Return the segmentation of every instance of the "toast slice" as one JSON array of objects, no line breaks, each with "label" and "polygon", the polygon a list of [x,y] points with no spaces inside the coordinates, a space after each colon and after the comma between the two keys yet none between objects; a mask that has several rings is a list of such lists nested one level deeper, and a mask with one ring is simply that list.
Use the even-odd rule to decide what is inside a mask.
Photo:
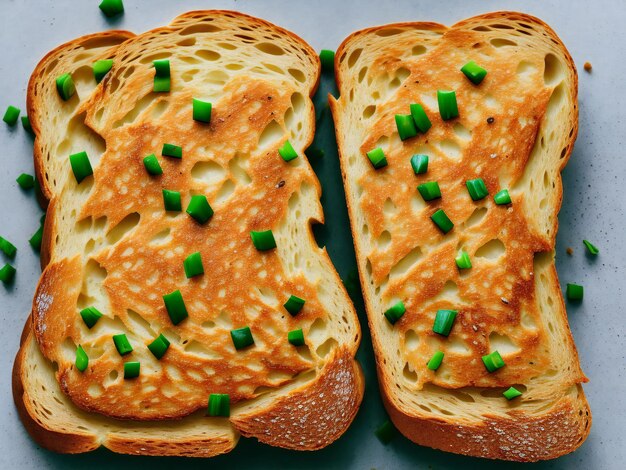
[{"label": "toast slice", "polygon": [[[316,53],[297,36],[262,20],[226,10],[184,13],[168,26],[136,36],[118,31],[80,38],[55,49],[36,67],[28,88],[28,107],[35,133],[35,166],[44,196],[49,200],[42,251],[45,266],[14,367],[14,399],[24,424],[40,445],[59,452],[83,452],[104,446],[116,452],[155,455],[209,456],[231,451],[241,434],[275,446],[299,450],[316,450],[336,440],[352,422],[363,396],[363,375],[354,358],[360,339],[358,320],[348,296],[324,249],[317,248],[309,224],[323,221],[319,184],[303,153],[314,136],[314,112],[310,98],[317,86],[320,66]],[[199,222],[183,211],[194,195],[205,195],[214,213],[208,221]],[[153,92],[155,59],[170,60],[171,91]],[[79,183],[70,166],[68,156],[86,150],[94,173]],[[206,416],[209,394],[229,394],[230,417]],[[162,296],[180,290],[189,316],[181,320],[169,315]],[[78,92],[65,102],[56,91],[55,79],[70,72]],[[276,248],[264,251],[256,249],[249,232],[272,230]],[[200,253],[205,274],[187,279],[183,261],[195,251]],[[195,121],[192,116],[192,99],[212,102],[210,123]],[[182,212],[165,211],[162,193],[164,189],[181,192]],[[113,67],[97,86],[90,64],[101,58],[113,59]],[[237,349],[230,331],[249,327],[255,344]],[[147,347],[162,333],[171,344],[160,359]],[[91,329],[78,312],[92,306],[104,314]],[[142,159],[155,153],[164,173],[148,175]],[[124,333],[134,350],[122,357],[112,336]],[[300,312],[289,312],[283,305],[292,294],[306,300]],[[182,146],[182,159],[160,155],[165,143]],[[286,162],[278,151],[288,139],[299,156]],[[90,360],[83,373],[74,364],[79,344]],[[141,364],[138,378],[124,378],[124,362]],[[288,343],[288,332],[299,329],[304,333],[304,346]]]},{"label": "toast slice", "polygon": [[[554,248],[562,190],[560,173],[569,158],[577,132],[577,74],[571,57],[557,35],[544,22],[522,13],[498,12],[467,19],[449,28],[435,23],[401,23],[367,29],[350,35],[337,50],[335,67],[340,99],[330,97],[360,275],[376,357],[381,394],[392,421],[405,436],[417,443],[451,452],[489,458],[528,461],[553,458],[575,450],[587,437],[592,417],[580,383],[586,382],[569,328],[554,262]],[[433,127],[401,141],[395,122],[395,114],[410,115],[410,104],[421,104]],[[437,90],[456,91],[459,117],[443,121],[438,108]],[[458,311],[449,336],[432,331],[437,310]],[[472,59],[488,71],[483,81],[476,85],[459,70]],[[466,187],[466,180],[482,178],[490,196],[474,201]],[[415,188],[425,182],[437,182],[442,196],[427,202]],[[455,226],[445,235],[430,217],[441,208]],[[506,365],[490,373],[481,357],[499,351]],[[368,158],[367,151],[381,147],[388,165],[377,170]],[[426,173],[412,170],[411,157],[417,153],[429,156]],[[406,311],[393,325],[383,313],[401,301]],[[469,253],[471,269],[459,269],[454,261],[461,250]],[[496,205],[493,196],[506,187],[513,204]],[[437,351],[445,353],[440,368],[426,365]],[[523,396],[508,401],[502,393],[513,385]]]}]

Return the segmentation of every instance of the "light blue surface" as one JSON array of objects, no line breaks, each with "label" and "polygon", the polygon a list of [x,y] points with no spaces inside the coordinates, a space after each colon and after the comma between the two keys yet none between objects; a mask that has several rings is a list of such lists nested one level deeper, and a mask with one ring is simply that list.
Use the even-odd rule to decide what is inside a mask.
[{"label": "light blue surface", "polygon": [[[191,9],[228,8],[260,16],[297,33],[314,47],[334,49],[349,33],[364,27],[399,21],[434,21],[450,24],[469,16],[499,9],[523,10],[547,21],[566,43],[580,71],[580,133],[570,162],[563,173],[564,195],[557,246],[558,271],[563,284],[577,281],[585,286],[585,299],[581,306],[568,305],[569,317],[584,369],[591,381],[585,388],[594,415],[590,437],[578,451],[561,459],[532,466],[536,468],[618,469],[626,466],[624,435],[626,421],[624,341],[625,331],[623,299],[626,282],[625,192],[626,160],[624,156],[626,53],[626,6],[620,0],[586,1],[408,1],[289,1],[125,0],[126,14],[120,19],[107,21],[97,8],[99,0],[1,0],[0,112],[11,103],[25,110],[25,87],[34,65],[51,48],[76,36],[112,28],[142,31],[166,24],[177,15]],[[372,432],[385,418],[378,394],[373,358],[361,300],[356,301],[365,335],[358,356],[364,367],[367,382],[365,401],[352,427],[338,442],[317,453],[300,453],[271,448],[243,438],[233,453],[207,461],[119,456],[106,451],[77,456],[59,456],[38,448],[29,438],[16,415],[10,392],[10,374],[22,326],[27,316],[39,273],[38,260],[26,241],[38,227],[39,209],[31,194],[21,192],[14,180],[22,172],[32,173],[31,141],[19,125],[11,130],[0,121],[0,195],[0,234],[18,245],[16,284],[8,288],[0,287],[0,468],[128,468],[150,465],[156,468],[275,468],[434,469],[512,468],[518,465],[455,456],[417,446],[402,437],[383,447]],[[312,163],[322,182],[327,226],[315,229],[319,240],[324,241],[343,279],[355,268],[330,115],[324,116],[316,139],[327,155]],[[601,249],[597,260],[585,255],[582,239],[587,237]],[[331,83],[326,78],[315,101],[320,104]],[[591,75],[581,70],[586,60],[594,66]],[[567,246],[575,248],[572,257],[564,254]]]}]

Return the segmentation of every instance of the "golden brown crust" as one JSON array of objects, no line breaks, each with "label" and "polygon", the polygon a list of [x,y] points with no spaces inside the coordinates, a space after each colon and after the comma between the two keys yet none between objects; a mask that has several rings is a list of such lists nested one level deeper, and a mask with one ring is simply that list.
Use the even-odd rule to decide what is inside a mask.
[{"label": "golden brown crust", "polygon": [[[411,171],[408,160],[413,153],[431,153],[422,149],[409,148],[403,158],[407,162],[404,174],[393,174],[387,182],[386,172],[393,172],[392,167],[398,164],[395,155],[387,155],[389,166],[385,170],[371,171],[369,164],[366,165],[368,174],[358,181],[358,189],[354,190],[358,176],[348,171],[350,165],[354,166],[352,158],[365,158],[365,152],[378,145],[378,138],[395,132],[393,113],[408,113],[408,103],[405,111],[375,107],[376,118],[381,112],[390,119],[383,119],[361,139],[359,126],[346,127],[340,123],[347,116],[346,103],[359,100],[358,88],[371,85],[371,81],[378,78],[372,70],[391,80],[400,66],[409,69],[407,82],[403,83],[404,74],[399,82],[398,94],[402,95],[412,85],[411,78],[427,83],[446,65],[436,62],[439,57],[429,52],[437,46],[440,35],[451,39],[450,50],[440,51],[441,55],[464,49],[464,42],[472,40],[470,45],[481,41],[478,34],[474,40],[471,32],[464,32],[475,28],[476,31],[489,31],[491,26],[502,29],[504,36],[516,21],[525,24],[529,30],[522,33],[541,37],[550,47],[554,47],[560,60],[563,60],[567,85],[560,87],[567,97],[565,101],[573,105],[563,115],[555,117],[553,114],[550,119],[562,121],[562,130],[558,130],[564,138],[559,144],[560,159],[549,175],[554,183],[548,207],[552,214],[545,217],[550,221],[546,226],[528,224],[531,230],[525,235],[534,240],[526,245],[530,252],[553,250],[557,228],[556,218],[563,197],[559,172],[569,158],[578,128],[576,98],[577,97],[577,75],[570,55],[555,34],[544,22],[525,14],[504,11],[479,16],[465,20],[449,28],[433,23],[396,23],[355,32],[336,50],[335,75],[342,98],[338,100],[328,97],[335,122],[344,185],[346,186],[346,200],[349,208],[351,228],[359,261],[358,266],[368,315],[380,381],[386,407],[395,425],[408,437],[418,443],[451,452],[501,459],[527,460],[549,459],[570,452],[580,445],[588,434],[591,417],[581,386],[577,385],[577,397],[566,396],[568,387],[588,380],[581,371],[573,339],[567,326],[567,319],[553,261],[543,255],[534,260],[530,257],[530,278],[523,289],[501,303],[511,310],[511,298],[517,300],[520,296],[537,296],[538,285],[552,296],[553,323],[550,325],[550,336],[556,334],[560,339],[560,348],[567,351],[563,360],[568,366],[567,371],[559,376],[560,387],[546,387],[546,390],[530,389],[526,395],[540,400],[556,399],[558,401],[545,411],[536,415],[523,411],[529,408],[522,406],[516,409],[520,402],[511,404],[511,414],[504,409],[492,415],[486,410],[484,422],[477,423],[476,416],[481,412],[469,410],[481,406],[485,409],[485,400],[478,391],[470,386],[490,385],[496,387],[525,383],[529,379],[548,370],[549,354],[537,353],[524,355],[541,344],[548,344],[547,324],[541,315],[533,315],[533,322],[539,320],[540,330],[533,331],[535,338],[531,335],[516,338],[516,343],[524,345],[517,356],[507,356],[507,368],[516,361],[522,366],[529,357],[534,357],[530,368],[498,372],[486,377],[479,356],[478,361],[464,368],[461,359],[452,370],[455,373],[447,374],[450,369],[446,366],[444,382],[441,381],[441,370],[437,375],[425,370],[426,377],[423,377],[424,365],[433,351],[428,346],[437,336],[428,331],[433,323],[429,316],[419,331],[419,348],[423,351],[418,357],[409,361],[401,373],[393,375],[391,364],[397,360],[396,346],[383,345],[380,329],[388,329],[381,312],[391,304],[381,308],[379,302],[373,303],[370,286],[386,285],[391,267],[409,253],[413,245],[408,244],[390,261],[376,251],[364,251],[361,219],[355,218],[359,210],[366,212],[368,233],[374,233],[374,237],[380,236],[384,229],[391,230],[391,246],[399,236],[414,240],[434,230],[431,224],[421,224],[415,217],[404,214],[402,220],[403,231],[399,234],[385,225],[387,201],[394,201],[392,206],[395,211],[402,202],[397,203],[397,192],[403,192],[403,180]],[[450,246],[433,257],[427,245],[425,250],[412,259],[427,260],[427,263],[418,265],[424,270],[433,270],[427,281],[405,276],[396,277],[397,291],[384,292],[387,297],[404,300],[408,311],[391,331],[404,339],[424,314],[419,310],[413,313],[411,301],[419,306],[421,301],[411,297],[407,304],[407,298],[401,295],[406,286],[414,286],[412,292],[421,289],[432,290],[433,296],[443,291],[449,279],[459,286],[460,297],[465,297],[467,292],[462,292],[462,280],[454,275],[455,269],[442,274],[442,266],[447,266],[460,246]],[[520,166],[510,180],[521,179],[525,168],[525,160],[533,147],[532,144],[544,114],[552,105],[551,98],[555,84],[548,84],[549,93],[541,95],[541,89],[537,89],[539,93],[529,106],[537,106],[534,130],[532,127],[526,139],[520,139]],[[429,162],[430,177],[423,181],[439,180],[446,203],[446,190],[450,188],[440,181],[447,170],[454,181],[454,170],[450,166],[458,165],[458,162],[449,162],[444,155],[436,152],[436,158]],[[417,375],[417,387],[412,390],[419,402],[419,394],[428,394],[433,389],[432,400],[422,400],[419,408],[406,393],[400,399],[396,384]],[[436,143],[443,125],[436,111],[429,113],[434,128],[426,135],[426,144],[430,141]],[[405,31],[416,31],[410,43],[399,44],[395,50],[388,37]],[[498,187],[487,175],[460,171],[464,179],[483,177],[492,195]],[[366,119],[374,113],[366,108],[361,117],[361,110],[356,106],[350,109],[351,123]],[[467,334],[466,326],[479,332],[484,322],[467,322],[460,308],[460,326]],[[411,46],[415,55],[424,54],[427,62],[421,63],[417,74],[411,65]],[[488,76],[498,75],[499,67],[491,61],[487,64]],[[457,418],[452,410],[460,411],[465,407],[472,419]],[[481,155],[481,146],[472,148],[477,161],[489,164]],[[547,443],[541,446],[528,445],[520,436],[527,435],[536,442]],[[463,106],[463,93],[458,90],[460,112],[469,114],[467,106]],[[446,212],[450,215],[465,203],[446,205]],[[383,81],[378,88],[369,87],[368,94],[372,89],[384,94],[387,83]],[[497,389],[485,395],[504,401]],[[359,58],[367,55],[368,44],[377,50],[359,63]],[[477,346],[475,354],[489,352],[474,341],[470,344]],[[449,395],[462,397],[464,401],[477,403],[455,403]],[[377,95],[369,95],[366,104],[377,104]],[[498,433],[486,432],[484,424],[497,427]],[[376,191],[366,185],[387,184],[384,190],[378,188]],[[454,221],[467,220],[467,215],[450,216]],[[428,311],[446,307],[428,303]],[[512,325],[520,321],[521,310],[517,307],[517,318],[513,318]],[[481,298],[472,299],[472,307],[481,305]],[[506,220],[494,221],[494,227],[502,227]],[[464,59],[460,55],[449,61],[451,64]],[[444,362],[455,355],[447,350]],[[569,424],[567,431],[559,429],[566,421]],[[471,313],[473,307],[464,312],[471,318],[476,319]],[[447,134],[441,137],[453,140],[457,137]],[[554,324],[559,325],[557,333],[551,332]],[[507,336],[515,337],[513,329],[506,332]],[[355,142],[360,144],[359,152],[354,152]],[[524,233],[519,229],[515,232],[518,239]],[[399,101],[405,103],[417,101],[415,97],[410,102],[407,98]],[[446,85],[431,83],[432,86],[453,86],[448,83]],[[478,128],[479,139],[485,131]],[[446,397],[445,389],[454,388]],[[490,146],[488,139],[482,146],[488,148]],[[371,56],[380,55],[374,60],[369,60]],[[476,381],[477,373],[484,376]],[[507,45],[504,40],[496,46]],[[545,296],[536,302],[545,302]],[[403,341],[398,348],[405,348]],[[428,46],[420,49],[420,43]],[[368,202],[374,190],[373,200]],[[520,61],[526,57],[518,55]],[[495,301],[492,306],[499,309]],[[346,141],[350,139],[349,150]],[[524,140],[530,140],[530,147]],[[417,98],[419,103],[424,95]],[[476,271],[475,261],[472,272]],[[471,126],[470,132],[477,130]],[[501,283],[495,283],[494,286],[501,286]],[[556,365],[564,371],[565,367]],[[425,385],[424,391],[418,390]],[[437,208],[440,201],[434,203]],[[444,408],[444,414],[438,411]],[[412,269],[418,264],[414,262]],[[517,130],[513,134],[521,133]]]}]

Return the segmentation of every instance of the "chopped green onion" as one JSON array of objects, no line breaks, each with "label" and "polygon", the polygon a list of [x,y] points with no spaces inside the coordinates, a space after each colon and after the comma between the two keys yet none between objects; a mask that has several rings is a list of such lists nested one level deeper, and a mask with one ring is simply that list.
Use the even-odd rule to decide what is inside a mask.
[{"label": "chopped green onion", "polygon": [[100,83],[102,80],[111,69],[113,65],[113,59],[102,59],[104,60],[99,60],[93,63],[92,66],[94,77],[97,83]]},{"label": "chopped green onion", "polygon": [[441,116],[443,120],[449,120],[455,118],[459,116],[458,108],[455,91],[438,90],[437,95],[439,110]]},{"label": "chopped green onion", "polygon": [[468,269],[472,267],[471,259],[470,258],[468,253],[464,250],[460,250],[458,253],[457,257],[455,259],[456,264],[459,269]]},{"label": "chopped green onion", "polygon": [[0,236],[0,251],[1,251],[8,257],[12,259],[16,256],[17,248],[10,242],[6,239]]},{"label": "chopped green onion", "polygon": [[44,227],[43,223],[42,223],[39,228],[32,236],[29,240],[29,244],[30,244],[32,248],[39,252],[40,251],[43,237],[43,233]]},{"label": "chopped green onion", "polygon": [[146,156],[143,160],[144,165],[147,172],[151,175],[162,175],[163,171],[157,158],[154,154]]},{"label": "chopped green onion", "polygon": [[496,350],[489,354],[484,356],[482,356],[482,360],[486,368],[490,373],[495,371],[500,368],[504,367],[505,363],[499,352]]},{"label": "chopped green onion", "polygon": [[76,350],[76,354],[75,365],[77,369],[81,372],[83,372],[87,369],[89,361],[89,359],[85,351],[82,347],[83,346],[79,345]]},{"label": "chopped green onion", "polygon": [[250,234],[253,243],[256,248],[261,251],[266,251],[271,249],[276,248],[276,243],[273,234],[271,230],[264,231],[251,231]]},{"label": "chopped green onion", "polygon": [[302,329],[299,329],[288,332],[288,342],[294,346],[303,346],[305,343],[304,338],[303,331]]},{"label": "chopped green onion", "polygon": [[155,70],[153,89],[154,92],[169,92],[171,87],[171,83],[170,76],[171,78],[170,67],[170,61],[166,59],[156,60],[153,63]]},{"label": "chopped green onion", "polygon": [[583,240],[583,242],[589,253],[590,254],[594,256],[595,256],[599,253],[599,249],[590,242],[587,240]]},{"label": "chopped green onion", "polygon": [[449,336],[450,332],[458,313],[456,310],[438,310],[436,314],[432,330],[434,332],[443,336]]},{"label": "chopped green onion", "polygon": [[163,296],[163,298],[167,312],[173,324],[177,325],[186,318],[188,317],[188,313],[180,290],[177,290],[169,294]]},{"label": "chopped green onion", "polygon": [[75,94],[76,90],[74,82],[70,74],[68,73],[59,76],[56,80],[56,87],[59,95],[64,101],[68,100]]},{"label": "chopped green onion", "polygon": [[321,49],[319,57],[320,57],[322,72],[334,72],[334,66],[335,52],[331,50]]},{"label": "chopped green onion", "polygon": [[212,417],[230,417],[230,398],[228,394],[210,394],[208,402],[208,415]]},{"label": "chopped green onion", "polygon": [[431,219],[444,234],[447,234],[454,227],[454,223],[451,221],[443,209],[440,209],[431,215]]},{"label": "chopped green onion", "polygon": [[427,155],[420,154],[416,154],[411,157],[411,165],[415,174],[417,175],[426,173],[428,168],[429,158]]},{"label": "chopped green onion", "polygon": [[86,152],[83,151],[78,153],[70,155],[69,159],[72,170],[76,180],[79,185],[85,178],[93,175],[93,170]]},{"label": "chopped green onion", "polygon": [[436,351],[428,362],[427,364],[427,368],[434,371],[438,370],[442,362],[444,357],[444,353],[441,351]]},{"label": "chopped green onion", "polygon": [[410,109],[411,115],[417,128],[420,132],[425,133],[431,128],[432,124],[425,111],[422,105],[417,103],[410,104]]},{"label": "chopped green onion", "polygon": [[475,179],[466,181],[466,186],[469,193],[473,201],[477,201],[485,198],[489,194],[486,186],[482,178]]},{"label": "chopped green onion", "polygon": [[16,273],[16,269],[12,266],[9,264],[5,264],[0,270],[0,281],[6,284],[11,283],[14,278]]},{"label": "chopped green onion", "polygon": [[522,395],[522,392],[521,392],[514,387],[512,385],[509,389],[503,392],[503,396],[508,400],[511,400]]},{"label": "chopped green onion", "polygon": [[278,150],[280,155],[283,159],[283,160],[287,162],[292,160],[298,157],[299,156],[288,139]]},{"label": "chopped green onion", "polygon": [[27,115],[21,117],[22,127],[23,125],[24,130],[32,134],[33,132],[29,117]]},{"label": "chopped green onion", "polygon": [[509,204],[511,203],[511,199],[509,193],[507,189],[503,189],[494,195],[494,200],[497,205],[504,205]]},{"label": "chopped green onion", "polygon": [[170,345],[169,341],[163,334],[159,334],[159,336],[152,341],[148,346],[148,348],[158,361],[164,356]]},{"label": "chopped green onion", "polygon": [[383,167],[387,166],[387,161],[384,152],[382,148],[378,147],[366,153],[367,156],[375,169],[379,169]]},{"label": "chopped green onion", "polygon": [[476,85],[480,84],[485,77],[487,73],[485,69],[477,65],[473,60],[467,63],[460,69],[469,80]]},{"label": "chopped green onion", "polygon": [[164,205],[166,211],[178,212],[182,211],[181,194],[177,191],[173,191],[164,189],[162,190]]},{"label": "chopped green onion", "polygon": [[389,444],[397,435],[397,431],[395,427],[389,419],[381,425],[376,429],[375,434],[378,439],[385,445]]},{"label": "chopped green onion", "polygon": [[407,115],[395,114],[395,121],[400,139],[403,141],[409,138],[413,137],[417,135],[417,128],[413,119],[411,115]]},{"label": "chopped green onion", "polygon": [[406,313],[406,309],[402,301],[399,301],[383,313],[391,325],[393,325]]},{"label": "chopped green onion", "polygon": [[117,335],[113,335],[112,339],[118,352],[122,356],[127,355],[133,351],[133,349],[125,334],[119,334]]},{"label": "chopped green onion", "polygon": [[250,327],[246,326],[238,329],[231,330],[230,334],[234,345],[237,351],[248,347],[254,345],[254,340],[251,332]]},{"label": "chopped green onion", "polygon": [[187,278],[190,278],[204,274],[204,270],[202,262],[201,254],[200,252],[196,252],[189,255],[184,261],[184,270]]},{"label": "chopped green onion", "polygon": [[35,182],[35,178],[31,175],[27,175],[29,174],[21,173],[23,174],[19,175],[16,181],[21,188],[25,190],[29,190],[33,188],[34,188]]},{"label": "chopped green onion", "polygon": [[15,107],[11,105],[9,105],[4,115],[3,120],[6,123],[10,126],[14,126],[17,122],[19,117],[20,111],[21,113],[20,109]]},{"label": "chopped green onion", "polygon": [[120,14],[124,12],[124,8],[122,0],[102,0],[99,7],[104,14],[108,17],[112,17]]},{"label": "chopped green onion", "polygon": [[435,199],[441,198],[441,193],[440,188],[437,182],[427,182],[421,184],[417,186],[417,188],[420,194],[425,201],[431,201]]},{"label": "chopped green onion", "polygon": [[569,301],[579,301],[583,300],[584,289],[582,285],[568,283],[566,287],[566,295]]},{"label": "chopped green onion", "polygon": [[193,108],[193,119],[196,121],[206,123],[210,123],[212,111],[212,103],[194,98],[192,102]]},{"label": "chopped green onion", "polygon": [[214,213],[205,195],[193,195],[188,205],[186,212],[200,224],[204,224],[210,220]]},{"label": "chopped green onion", "polygon": [[80,311],[80,314],[86,326],[90,329],[94,326],[103,315],[99,310],[92,306],[90,306]]},{"label": "chopped green onion", "polygon": [[298,297],[294,295],[290,295],[289,299],[287,301],[284,305],[284,308],[293,316],[297,315],[301,310],[305,304],[305,300]]},{"label": "chopped green onion", "polygon": [[179,146],[172,144],[166,143],[164,144],[163,145],[162,152],[162,156],[166,156],[174,158],[182,158],[183,151],[181,146]]},{"label": "chopped green onion", "polygon": [[130,379],[137,378],[140,374],[140,363],[135,361],[133,362],[128,362],[124,363],[124,379]]}]

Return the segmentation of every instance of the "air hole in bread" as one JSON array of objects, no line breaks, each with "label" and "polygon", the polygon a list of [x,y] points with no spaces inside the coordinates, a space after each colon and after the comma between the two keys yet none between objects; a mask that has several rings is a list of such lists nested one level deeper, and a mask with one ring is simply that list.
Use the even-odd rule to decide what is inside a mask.
[{"label": "air hole in bread", "polygon": [[132,230],[139,224],[140,220],[140,213],[131,213],[119,222],[114,228],[110,229],[106,236],[109,245],[113,245],[123,238],[127,234]]},{"label": "air hole in bread", "polygon": [[324,339],[327,334],[327,328],[326,321],[321,318],[317,318],[311,325],[308,332],[308,337],[312,343],[318,343]]},{"label": "air hole in bread", "polygon": [[235,183],[232,180],[228,179],[222,185],[218,191],[215,198],[214,202],[217,204],[223,204],[234,194],[236,187]]},{"label": "air hole in bread", "polygon": [[263,42],[254,45],[255,48],[264,53],[275,56],[280,56],[285,54],[285,50],[279,46],[275,44],[267,42]]},{"label": "air hole in bread", "polygon": [[536,329],[537,325],[535,321],[531,315],[527,312],[523,310],[521,311],[520,318],[521,324],[524,328],[529,329]]},{"label": "air hole in bread", "polygon": [[324,341],[321,345],[317,347],[316,352],[317,356],[323,359],[333,350],[337,347],[338,343],[335,339],[331,337]]},{"label": "air hole in bread", "polygon": [[182,40],[177,43],[178,46],[183,47],[188,47],[192,46],[196,44],[196,39],[195,37],[191,37]]},{"label": "air hole in bread", "polygon": [[348,67],[351,68],[355,65],[356,62],[359,58],[363,50],[362,48],[358,48],[351,52],[351,53],[349,57],[348,58]]},{"label": "air hole in bread", "polygon": [[404,346],[406,350],[411,351],[417,350],[420,342],[420,339],[417,333],[412,329],[406,331],[404,338]]},{"label": "air hole in bread", "polygon": [[160,52],[158,53],[141,56],[138,61],[142,64],[149,64],[151,67],[153,64],[153,62],[157,60],[168,59],[171,57],[171,53],[167,52]]},{"label": "air hole in bread", "polygon": [[419,214],[420,213],[426,208],[426,204],[422,197],[418,194],[420,193],[415,192],[411,197],[410,202],[412,211],[415,213]]},{"label": "air hole in bread", "polygon": [[276,145],[280,139],[282,139],[284,135],[284,130],[276,120],[272,120],[265,128],[259,137],[259,141],[257,147],[261,150],[265,150]]},{"label": "air hole in bread", "polygon": [[104,381],[102,385],[106,388],[113,384],[118,379],[119,375],[118,371],[114,368],[107,376]]},{"label": "air hole in bread", "polygon": [[436,146],[445,156],[449,158],[458,160],[461,156],[461,148],[459,144],[455,140],[451,139],[444,139],[436,144]]},{"label": "air hole in bread", "polygon": [[209,186],[213,186],[223,181],[227,171],[214,161],[200,161],[195,163],[191,170],[191,174],[192,178]]},{"label": "air hole in bread", "polygon": [[403,376],[406,382],[407,382],[412,385],[416,383],[418,378],[417,374],[410,366],[408,362],[404,365],[403,372]]},{"label": "air hole in bread", "polygon": [[448,302],[452,305],[457,305],[463,302],[459,295],[459,290],[457,285],[453,280],[449,280],[444,284],[437,297],[438,299],[442,299]]},{"label": "air hole in bread", "polygon": [[376,109],[376,105],[370,105],[366,107],[365,107],[363,111],[363,118],[368,119],[375,113]]},{"label": "air hole in bread", "polygon": [[306,81],[306,77],[304,73],[301,70],[293,68],[289,68],[288,71],[289,74],[298,81],[298,82],[303,83]]},{"label": "air hole in bread", "polygon": [[512,340],[509,336],[504,334],[500,334],[494,331],[490,333],[489,338],[490,351],[492,352],[496,350],[500,352],[503,356],[509,354],[516,353],[520,351],[519,345]]},{"label": "air hole in bread", "polygon": [[543,75],[545,86],[553,86],[565,78],[564,67],[560,60],[552,53],[548,53],[544,58],[544,75]]},{"label": "air hole in bread", "polygon": [[377,243],[379,251],[380,250],[384,250],[388,247],[391,242],[391,233],[386,230],[381,233],[377,239]]},{"label": "air hole in bread", "polygon": [[425,46],[421,45],[416,45],[411,49],[411,53],[413,56],[417,56],[422,55],[427,52],[427,48]]},{"label": "air hole in bread", "polygon": [[389,274],[390,279],[403,276],[413,268],[418,262],[422,256],[422,252],[420,247],[415,247],[401,259],[390,269]]},{"label": "air hole in bread", "polygon": [[[555,87],[550,97],[546,111],[544,119],[548,120],[557,119],[561,114],[565,106],[566,99],[564,82],[562,82],[557,86]],[[550,140],[552,140],[553,135],[550,135]]]},{"label": "air hole in bread", "polygon": [[446,350],[452,353],[463,355],[471,354],[472,350],[468,347],[467,343],[456,336],[451,335],[446,342],[445,346]]},{"label": "air hole in bread", "polygon": [[222,31],[219,27],[209,23],[202,22],[200,23],[194,24],[183,29],[178,33],[180,36],[184,36],[193,35],[199,33],[208,33]]},{"label": "air hole in bread", "polygon": [[188,353],[195,354],[211,360],[216,360],[223,359],[221,355],[210,349],[201,343],[195,340],[190,340],[184,347],[184,351]]},{"label": "air hole in bread", "polygon": [[476,225],[481,222],[487,213],[487,207],[480,207],[475,209],[470,216],[465,222],[465,227],[468,228]]},{"label": "air hole in bread", "polygon": [[233,329],[233,325],[230,314],[226,311],[222,310],[217,316],[214,321],[216,325],[220,327],[229,330]]},{"label": "air hole in bread", "polygon": [[275,293],[271,289],[264,287],[256,287],[255,289],[258,295],[259,299],[269,307],[278,307],[278,300]]},{"label": "air hole in bread", "polygon": [[157,334],[148,321],[141,316],[140,314],[133,310],[127,308],[127,319],[130,325],[129,329],[135,333],[140,334],[144,336],[153,338],[157,336]]},{"label": "air hole in bread", "polygon": [[211,50],[201,49],[202,50],[197,50],[195,53],[196,56],[206,61],[215,61],[221,58],[221,54],[215,51]]},{"label": "air hole in bread", "polygon": [[151,104],[152,104],[157,97],[154,93],[149,93],[137,101],[131,110],[124,115],[122,119],[118,120],[113,123],[113,129],[116,129],[124,125],[134,123],[137,119],[147,108]]},{"label": "air hole in bread", "polygon": [[151,238],[150,243],[156,245],[163,245],[169,243],[172,239],[171,234],[171,230],[169,227],[162,230],[156,234]]},{"label": "air hole in bread", "polygon": [[467,141],[471,139],[471,130],[468,129],[460,123],[456,122],[453,127],[453,130],[456,136],[462,140],[463,140]]},{"label": "air hole in bread", "polygon": [[369,67],[365,66],[360,69],[358,76],[358,83],[362,83],[362,82],[366,75]]},{"label": "air hole in bread", "polygon": [[91,397],[96,398],[100,396],[101,396],[104,391],[102,387],[99,384],[93,383],[91,384],[90,384],[87,390],[87,392]]},{"label": "air hole in bread", "polygon": [[382,37],[389,37],[397,35],[403,33],[405,30],[397,28],[384,28],[380,29],[378,29],[373,33],[377,36]]},{"label": "air hole in bread", "polygon": [[516,73],[522,80],[527,81],[531,79],[533,75],[539,71],[535,64],[528,61],[520,61],[516,70]]},{"label": "air hole in bread", "polygon": [[475,253],[475,257],[480,258],[485,258],[491,260],[495,260],[502,256],[505,252],[505,245],[498,239],[492,239],[480,247]]},{"label": "air hole in bread", "polygon": [[237,153],[234,158],[231,159],[228,164],[231,175],[237,183],[242,185],[246,185],[252,182],[251,178],[247,171],[248,163],[248,156],[241,153]]},{"label": "air hole in bread", "polygon": [[491,45],[497,48],[506,47],[517,46],[518,44],[514,41],[509,39],[501,38],[494,38],[490,40]]},{"label": "air hole in bread", "polygon": [[482,26],[478,26],[473,28],[472,27],[473,31],[482,32],[487,32],[491,31],[491,28],[487,27],[488,26],[480,25]]},{"label": "air hole in bread", "polygon": [[383,213],[384,213],[386,217],[391,217],[397,213],[397,207],[393,201],[389,196],[385,201],[384,205],[383,206]]}]

